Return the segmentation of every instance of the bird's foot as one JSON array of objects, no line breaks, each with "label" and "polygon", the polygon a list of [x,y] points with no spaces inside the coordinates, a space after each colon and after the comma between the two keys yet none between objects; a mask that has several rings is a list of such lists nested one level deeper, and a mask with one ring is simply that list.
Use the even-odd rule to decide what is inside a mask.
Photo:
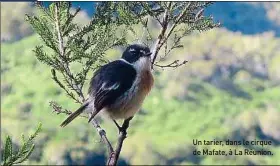
[{"label": "bird's foot", "polygon": [[119,131],[119,135],[120,133],[124,133],[126,135],[127,134],[126,129],[127,131],[127,126],[121,126],[115,121],[117,120],[113,120]]},{"label": "bird's foot", "polygon": [[120,134],[123,130],[123,127],[119,125],[116,121],[117,120],[113,120],[115,124],[119,131]]},{"label": "bird's foot", "polygon": [[115,121],[117,120],[113,120],[119,131],[119,134],[122,133],[125,135],[127,134],[127,128],[128,130],[130,120],[132,120],[133,116],[129,118],[124,120],[124,121],[121,127],[119,124]]}]

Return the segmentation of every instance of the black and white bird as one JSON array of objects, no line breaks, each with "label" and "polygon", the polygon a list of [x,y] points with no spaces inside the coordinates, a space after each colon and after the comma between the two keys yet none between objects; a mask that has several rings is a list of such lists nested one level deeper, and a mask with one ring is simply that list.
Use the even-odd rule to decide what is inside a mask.
[{"label": "black and white bird", "polygon": [[99,112],[103,112],[116,122],[115,120],[120,119],[127,119],[133,117],[135,113],[139,111],[144,100],[150,91],[153,85],[154,81],[153,76],[151,72],[151,53],[149,48],[142,45],[135,44],[127,47],[123,53],[121,59],[113,61],[99,68],[94,74],[90,82],[88,93],[88,97],[79,109],[70,115],[61,125],[63,127],[70,123],[75,118],[82,113],[91,113],[91,118],[90,116],[89,123]]}]

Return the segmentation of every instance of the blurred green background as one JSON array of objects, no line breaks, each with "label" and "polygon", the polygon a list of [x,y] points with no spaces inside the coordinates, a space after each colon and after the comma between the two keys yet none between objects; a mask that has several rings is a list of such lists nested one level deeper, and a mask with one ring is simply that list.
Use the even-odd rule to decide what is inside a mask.
[{"label": "blurred green background", "polygon": [[[193,34],[183,40],[184,48],[179,49],[170,56],[170,60],[185,59],[189,61],[185,66],[175,69],[158,70],[155,74],[156,78],[155,87],[145,102],[142,111],[136,115],[128,132],[121,155],[121,164],[244,164],[248,165],[259,164],[280,164],[280,66],[280,2],[217,2],[205,11],[222,23],[222,27],[202,33]],[[41,41],[24,20],[24,13],[36,13],[31,3],[21,2],[5,3],[1,2],[1,142],[6,135],[12,135],[14,146],[18,146],[21,133],[28,134],[34,130],[40,121],[43,125],[43,129],[36,141],[36,148],[29,160],[24,164],[104,164],[106,156],[106,150],[95,130],[84,119],[80,118],[63,129],[58,126],[67,116],[53,114],[48,102],[52,100],[56,101],[68,109],[73,110],[79,106],[66,96],[51,78],[51,73],[47,66],[38,62],[32,51]],[[271,140],[273,145],[265,148],[273,152],[274,156],[193,156],[194,149],[243,149],[248,147],[193,146],[192,139],[209,140],[244,140]],[[103,120],[102,125],[106,130],[109,138],[112,142],[116,142],[117,130],[113,123],[108,120]],[[90,18],[88,8],[78,15],[77,21],[82,24],[87,23]],[[106,56],[113,59],[120,57],[120,50],[110,50]],[[92,7],[83,2],[80,6],[85,6]],[[261,148],[256,146],[248,148],[256,149]]]}]

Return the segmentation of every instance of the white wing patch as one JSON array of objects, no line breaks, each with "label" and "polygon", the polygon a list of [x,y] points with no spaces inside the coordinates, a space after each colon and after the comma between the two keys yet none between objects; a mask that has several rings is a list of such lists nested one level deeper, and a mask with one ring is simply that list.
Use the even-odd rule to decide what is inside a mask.
[{"label": "white wing patch", "polygon": [[115,84],[107,89],[111,90],[113,90],[111,89],[115,90],[119,88],[120,84],[119,83],[115,83]]},{"label": "white wing patch", "polygon": [[108,83],[103,83],[101,87],[101,89],[110,90],[115,90],[119,88],[120,84],[118,83],[116,83],[109,87],[106,87],[106,84]]}]

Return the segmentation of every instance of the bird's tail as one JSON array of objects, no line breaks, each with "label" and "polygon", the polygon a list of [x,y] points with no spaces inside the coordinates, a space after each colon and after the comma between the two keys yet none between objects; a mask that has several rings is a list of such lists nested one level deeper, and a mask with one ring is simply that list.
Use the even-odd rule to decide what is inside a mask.
[{"label": "bird's tail", "polygon": [[100,110],[97,110],[93,111],[91,115],[90,116],[90,117],[88,121],[88,123],[90,123],[92,119],[96,116],[99,111]]},{"label": "bird's tail", "polygon": [[63,120],[62,124],[59,126],[64,127],[67,125],[73,120],[80,115],[83,111],[89,104],[89,102],[85,102],[81,107],[74,112],[64,121]]}]

